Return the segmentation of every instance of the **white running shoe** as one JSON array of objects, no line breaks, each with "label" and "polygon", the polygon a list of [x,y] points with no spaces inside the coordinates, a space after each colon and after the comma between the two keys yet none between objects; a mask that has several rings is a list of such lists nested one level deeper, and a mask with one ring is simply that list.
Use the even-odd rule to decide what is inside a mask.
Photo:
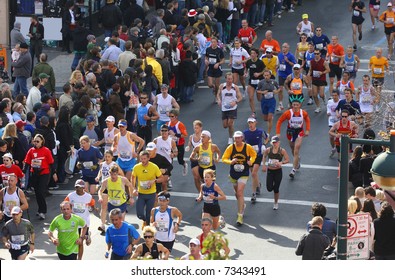
[{"label": "white running shoe", "polygon": [[314,112],[316,113],[320,113],[321,112],[321,108],[319,107],[317,107]]},{"label": "white running shoe", "polygon": [[313,103],[313,99],[311,98],[309,98],[309,100],[307,104],[308,105],[312,105]]},{"label": "white running shoe", "polygon": [[278,210],[278,203],[274,203],[273,210]]},{"label": "white running shoe", "polygon": [[182,175],[185,176],[188,174],[188,164],[186,161],[183,166],[183,170]]}]

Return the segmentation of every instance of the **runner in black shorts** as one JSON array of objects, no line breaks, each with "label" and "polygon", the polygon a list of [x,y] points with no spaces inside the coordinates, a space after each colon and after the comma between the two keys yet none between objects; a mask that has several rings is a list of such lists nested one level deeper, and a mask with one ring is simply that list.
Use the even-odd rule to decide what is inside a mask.
[{"label": "runner in black shorts", "polygon": [[265,68],[265,64],[261,61],[263,60],[258,59],[259,53],[258,49],[252,48],[251,47],[250,54],[250,59],[246,62],[245,73],[246,75],[249,68],[249,81],[247,90],[248,92],[249,98],[249,102],[252,114],[251,117],[256,117],[255,110],[255,102],[254,104],[255,96],[255,92],[258,84],[261,79],[263,79],[263,72]]},{"label": "runner in black shorts", "polygon": [[207,72],[208,80],[207,80],[209,88],[213,89],[214,98],[216,103],[216,96],[219,86],[222,75],[221,64],[225,63],[225,59],[223,50],[218,47],[218,41],[214,36],[211,40],[211,46],[207,48],[206,53],[205,63],[208,68]]}]

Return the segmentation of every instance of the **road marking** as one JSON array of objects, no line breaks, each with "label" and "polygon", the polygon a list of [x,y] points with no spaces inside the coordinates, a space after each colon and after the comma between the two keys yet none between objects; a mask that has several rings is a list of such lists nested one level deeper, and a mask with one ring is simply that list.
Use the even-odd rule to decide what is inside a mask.
[{"label": "road marking", "polygon": [[[301,206],[305,206],[312,207],[310,206],[317,202],[318,201],[308,201],[296,200],[280,199],[280,204],[294,205]],[[198,194],[196,193],[181,192],[177,192],[171,191],[171,197],[191,198],[195,199],[196,198]],[[55,190],[50,192],[54,195],[61,196],[66,196],[72,191],[62,190]],[[266,203],[273,203],[273,199],[265,198],[261,198],[257,197],[257,202]],[[329,203],[325,202],[318,202],[323,204],[328,208],[332,208],[336,209],[338,208],[338,204]],[[236,198],[233,196],[227,196],[227,200],[236,201]],[[250,200],[250,197],[245,197],[245,201]]]}]

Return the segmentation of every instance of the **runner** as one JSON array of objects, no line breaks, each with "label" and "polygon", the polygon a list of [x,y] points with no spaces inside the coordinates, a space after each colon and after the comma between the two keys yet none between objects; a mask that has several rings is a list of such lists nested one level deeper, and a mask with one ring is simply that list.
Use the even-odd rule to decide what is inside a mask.
[{"label": "runner", "polygon": [[175,109],[173,109],[169,112],[169,116],[170,120],[167,124],[168,125],[170,138],[176,143],[177,149],[178,150],[177,157],[178,163],[183,167],[182,176],[186,176],[188,172],[188,164],[184,160],[185,148],[184,150],[185,138],[189,136],[188,135],[185,125],[178,119],[179,114],[179,110]]},{"label": "runner", "polygon": [[216,98],[218,90],[219,90],[220,80],[222,76],[222,72],[221,65],[225,62],[225,58],[224,53],[222,49],[218,47],[218,39],[214,37],[211,40],[211,46],[206,49],[206,55],[205,60],[207,68],[208,66],[207,73],[207,82],[209,88],[213,89],[214,103],[216,103]]},{"label": "runner", "polygon": [[323,34],[322,27],[318,26],[315,31],[316,31],[314,35],[311,39],[311,40],[314,45],[315,50],[319,50],[321,54],[322,57],[325,58],[327,54],[327,47],[330,43],[330,41],[327,35]]},{"label": "runner", "polygon": [[[212,229],[213,222],[211,218],[207,217],[203,218],[202,217],[201,224],[202,233],[200,234],[196,237],[202,245],[201,247],[202,253],[206,254],[209,253],[204,247],[203,244],[204,240],[210,235],[215,233]],[[230,252],[230,250],[228,246],[223,238],[222,238],[218,241],[222,243],[222,249],[224,249],[224,252],[226,256],[228,256]]]},{"label": "runner", "polygon": [[[85,238],[87,230],[87,226],[85,223],[84,219],[72,213],[72,204],[68,201],[63,201],[60,206],[62,213],[54,218],[49,227],[48,236],[50,240],[56,247],[57,254],[60,260],[77,260],[78,248],[83,242]],[[54,231],[57,230],[57,237],[54,236]],[[79,234],[78,232],[80,228],[82,228]]]},{"label": "runner", "polygon": [[360,108],[361,112],[364,117],[365,121],[365,127],[371,127],[373,118],[374,107],[374,103],[375,105],[377,101],[376,91],[375,89],[371,84],[369,75],[364,75],[363,78],[363,85],[360,86],[356,92],[356,99],[360,106]]},{"label": "runner", "polygon": [[233,77],[232,73],[226,73],[225,77],[226,79],[226,83],[220,85],[217,95],[217,103],[220,107],[222,112],[222,119],[223,127],[228,130],[229,137],[228,144],[232,144],[233,142],[234,122],[237,117],[237,103],[242,102],[242,96],[238,87],[238,86],[233,83]]},{"label": "runner", "polygon": [[18,179],[15,174],[10,174],[7,178],[8,185],[0,190],[0,221],[4,219],[5,223],[12,219],[12,209],[16,206],[20,207],[20,209],[24,211],[28,210],[29,206],[27,199],[24,193],[17,185]]},{"label": "runner", "polygon": [[376,20],[379,21],[378,13],[380,8],[380,0],[369,0],[369,8],[370,16],[372,24],[371,30],[375,30],[376,27],[375,22]]},{"label": "runner", "polygon": [[243,19],[241,22],[241,26],[242,26],[239,30],[237,37],[241,40],[242,46],[248,53],[253,46],[253,45],[256,41],[258,37],[254,29],[248,26],[248,23],[246,19]]},{"label": "runner", "polygon": [[342,74],[342,70],[339,65],[341,60],[344,55],[344,50],[343,46],[338,43],[338,36],[332,36],[331,40],[332,42],[328,46],[328,50],[327,54],[326,59],[329,60],[329,66],[330,70],[329,75],[330,83],[329,88],[329,92],[330,94],[333,90],[334,84],[334,78],[336,77],[339,82]]},{"label": "runner", "polygon": [[[288,91],[289,101],[290,107],[291,105],[291,97],[300,96],[303,98],[303,84],[308,84],[308,79],[306,75],[302,74],[301,68],[301,64],[294,64],[292,68],[293,72],[289,75],[287,77],[284,83],[284,88]],[[318,113],[322,110],[319,106],[314,112]]]},{"label": "runner", "polygon": [[143,230],[143,235],[145,242],[138,245],[130,258],[132,259],[136,259],[140,258],[148,260],[167,260],[170,254],[169,250],[161,244],[154,241],[155,236],[157,232],[155,227],[147,226]]},{"label": "runner", "polygon": [[184,255],[179,259],[182,260],[204,260],[204,255],[202,255],[201,250],[201,244],[198,238],[192,238],[189,243],[189,245],[190,253]]},{"label": "runner", "polygon": [[240,82],[243,88],[243,96],[247,95],[246,94],[245,73],[245,64],[250,57],[249,52],[248,54],[247,50],[242,47],[241,46],[241,42],[239,38],[235,38],[234,41],[234,48],[230,48],[229,59],[229,66],[231,66],[234,83],[237,85],[240,77]]},{"label": "runner", "polygon": [[159,119],[157,119],[157,131],[159,136],[160,134],[160,130],[162,125],[167,123],[170,121],[169,112],[173,109],[180,109],[180,107],[175,98],[168,94],[168,85],[162,83],[161,88],[161,93],[155,96],[153,106],[159,114]]},{"label": "runner", "polygon": [[358,40],[362,40],[362,23],[364,22],[363,13],[366,13],[366,8],[364,2],[363,2],[359,0],[352,0],[349,9],[351,13],[352,11],[352,20],[353,40],[353,48],[355,52],[357,49],[356,41],[357,37],[357,28],[359,33]]},{"label": "runner", "polygon": [[393,45],[395,34],[395,12],[393,9],[393,4],[389,1],[387,5],[387,10],[385,10],[381,15],[380,14],[379,21],[384,23],[384,32],[386,35],[387,40],[388,44],[388,58],[390,59],[393,53]]},{"label": "runner", "polygon": [[274,95],[279,93],[280,91],[278,83],[270,77],[272,76],[270,70],[264,70],[264,78],[259,83],[257,87],[257,91],[258,99],[261,103],[261,109],[263,116],[263,120],[268,122],[268,127],[267,131],[269,135],[272,129],[273,117],[276,105],[276,101]]},{"label": "runner", "polygon": [[[202,143],[201,138],[202,129],[203,129],[202,125],[203,125],[201,121],[196,119],[193,123],[194,133],[190,135],[187,147],[185,149],[186,152],[190,152],[191,148],[193,153],[194,149]],[[195,186],[198,192],[200,190],[201,178],[200,180],[199,170],[199,166],[197,161],[190,160],[191,170],[194,180]]]},{"label": "runner", "polygon": [[308,14],[303,14],[302,17],[302,21],[298,23],[297,28],[296,26],[296,31],[299,36],[302,36],[303,33],[307,35],[307,37],[311,38],[314,34],[313,32],[314,30],[314,25],[310,20],[309,22],[309,18]]},{"label": "runner", "polygon": [[11,175],[16,175],[18,181],[18,185],[22,188],[24,188],[25,179],[25,175],[22,171],[20,167],[14,163],[13,159],[13,155],[10,153],[6,153],[2,156],[3,162],[4,163],[0,165],[0,173],[1,185],[3,188],[8,186],[8,176]]},{"label": "runner", "polygon": [[87,228],[84,238],[80,244],[79,244],[77,260],[82,260],[83,252],[84,252],[83,241],[85,240],[88,247],[91,243],[91,234],[89,230],[90,222],[90,214],[87,207],[94,207],[96,201],[92,197],[92,195],[84,191],[85,184],[82,179],[78,179],[74,185],[76,190],[70,193],[66,196],[65,201],[71,202],[72,208],[72,213],[83,218],[86,224]]},{"label": "runner", "polygon": [[[131,180],[131,172],[137,161],[137,157],[139,152],[143,149],[145,143],[143,139],[139,137],[134,133],[127,130],[127,121],[124,119],[120,119],[118,123],[119,133],[115,135],[113,143],[111,148],[113,152],[118,151],[118,158],[116,162],[122,170],[129,181]],[[136,144],[139,146],[136,149]]]},{"label": "runner", "polygon": [[257,154],[257,156],[251,168],[252,186],[252,193],[251,202],[254,204],[256,201],[256,196],[261,194],[261,184],[259,181],[259,177],[258,173],[262,160],[262,152],[266,149],[266,145],[269,140],[269,135],[263,130],[257,128],[257,122],[255,118],[248,118],[247,122],[249,128],[243,132],[245,138],[245,142],[253,147]]},{"label": "runner", "polygon": [[35,248],[35,236],[33,224],[28,220],[22,218],[22,209],[18,206],[14,206],[11,210],[12,219],[6,223],[2,229],[2,241],[5,248],[9,250],[12,260],[25,260],[29,252],[33,253]]},{"label": "runner", "polygon": [[156,186],[156,192],[158,193],[162,191],[166,191],[167,189],[167,184],[169,179],[171,175],[171,171],[173,170],[173,166],[171,162],[168,161],[165,157],[160,154],[157,153],[157,147],[155,143],[153,142],[149,142],[146,147],[146,151],[148,151],[150,156],[149,161],[157,165],[159,168],[162,174],[163,178],[163,182],[161,183],[157,183]]},{"label": "runner", "polygon": [[302,65],[305,55],[305,54],[309,48],[307,40],[307,35],[304,33],[302,33],[300,37],[300,42],[298,42],[295,51],[295,58],[297,59],[297,63]]},{"label": "runner", "polygon": [[353,99],[353,92],[350,88],[346,88],[344,91],[345,95],[345,99],[341,99],[339,102],[337,108],[336,106],[336,111],[339,118],[340,120],[340,114],[343,109],[347,109],[349,113],[350,117],[351,120],[355,120],[356,116],[360,114],[360,107],[358,103],[354,100]]},{"label": "runner", "polygon": [[250,52],[251,58],[247,61],[246,66],[244,71],[244,75],[247,76],[247,72],[249,69],[249,74],[248,93],[250,106],[252,113],[252,117],[256,118],[255,109],[255,101],[254,103],[256,89],[259,82],[263,77],[263,72],[265,68],[265,66],[262,60],[258,59],[259,52],[256,48],[251,48]]},{"label": "runner", "polygon": [[313,103],[313,97],[312,84],[312,80],[310,76],[309,75],[310,68],[311,66],[311,62],[314,58],[314,44],[311,42],[309,42],[308,45],[308,50],[306,51],[302,61],[301,67],[304,69],[304,74],[308,76],[308,84],[307,84],[309,100],[307,104],[308,105],[312,105]]},{"label": "runner", "polygon": [[[282,179],[283,174],[282,173],[282,165],[289,163],[289,158],[288,154],[285,149],[280,147],[280,138],[277,136],[272,136],[271,141],[272,146],[266,149],[263,154],[263,160],[262,171],[267,173],[266,181],[266,185],[268,192],[274,192],[274,201],[273,210],[278,210],[279,190]],[[268,158],[268,162],[266,167],[266,158]]]},{"label": "runner", "polygon": [[158,199],[159,207],[152,208],[151,212],[150,225],[156,228],[156,232],[155,237],[157,243],[161,244],[171,252],[173,248],[176,236],[182,221],[182,215],[181,211],[177,207],[169,206],[170,194],[166,191],[162,191],[158,193]]},{"label": "runner", "polygon": [[[100,142],[99,140],[98,146],[105,145],[104,147],[104,151],[111,150],[112,145],[114,140],[115,134],[116,136],[119,132],[119,129],[115,127],[114,128],[115,118],[112,116],[108,116],[105,120],[107,128],[103,129],[103,133],[104,137]],[[113,152],[113,156],[115,157],[115,161],[118,155],[117,151],[116,150],[114,154]]]},{"label": "runner", "polygon": [[246,207],[244,197],[244,190],[248,180],[249,174],[249,169],[255,161],[257,154],[251,145],[247,144],[243,141],[244,136],[241,131],[236,131],[233,136],[235,143],[228,146],[224,153],[222,157],[222,162],[226,164],[230,164],[230,170],[229,177],[230,181],[233,185],[237,202],[237,225],[239,226],[243,225],[243,218],[245,207]]},{"label": "runner", "polygon": [[159,119],[159,115],[155,108],[152,104],[148,102],[149,98],[148,93],[140,92],[140,102],[137,108],[133,122],[137,127],[137,135],[145,141],[146,144],[152,141],[152,127],[151,122]]},{"label": "runner", "polygon": [[353,82],[356,78],[357,73],[359,68],[360,68],[360,61],[359,57],[355,54],[353,52],[353,48],[349,45],[346,50],[346,53],[344,57],[343,56],[340,63],[340,67],[344,69],[344,72],[348,72],[350,75],[349,79]]},{"label": "runner", "polygon": [[[382,55],[382,50],[381,48],[377,48],[376,53],[376,55],[371,57],[369,63],[369,72],[371,72],[372,81],[372,85],[375,87],[377,96],[376,111],[377,112],[379,112],[379,106],[381,97],[381,93],[382,87],[384,83],[385,73],[389,74],[389,66],[388,59],[383,56]],[[394,29],[395,31],[395,26]]]},{"label": "runner", "polygon": [[[328,125],[330,129],[339,119],[336,113],[336,109],[340,99],[339,98],[339,91],[335,89],[332,93],[332,98],[328,100],[327,107]],[[332,148],[330,155],[331,158],[335,155],[336,151],[335,142],[335,138],[329,134],[329,138],[330,144]]]},{"label": "runner", "polygon": [[346,89],[350,89],[354,92],[355,88],[353,81],[350,80],[350,73],[346,71],[344,71],[342,75],[342,79],[336,83],[336,88],[339,92],[340,95],[340,99],[345,99],[345,91]]},{"label": "runner", "polygon": [[265,53],[269,47],[271,49],[273,54],[276,55],[278,55],[280,51],[281,51],[279,42],[277,40],[273,39],[272,32],[271,30],[267,30],[265,34],[265,39],[261,41],[260,50],[263,53]]},{"label": "runner", "polygon": [[280,111],[284,110],[283,102],[283,90],[285,81],[290,74],[292,74],[292,69],[294,65],[296,62],[294,55],[289,52],[289,44],[287,43],[283,43],[282,47],[282,51],[278,56],[279,63],[278,74],[278,79],[280,88],[279,95],[278,100],[279,98],[279,104],[277,109],[275,110]]},{"label": "runner", "polygon": [[[293,96],[289,99],[292,105],[292,108],[283,113],[277,122],[276,131],[277,135],[280,139],[281,125],[284,121],[288,120],[287,131],[287,136],[292,153],[293,157],[293,167],[289,175],[293,179],[297,170],[299,170],[300,166],[300,151],[303,139],[303,137],[308,136],[310,132],[310,119],[308,113],[305,111],[300,109],[303,101],[303,95]],[[306,127],[305,132],[303,129],[304,123]]]},{"label": "runner", "polygon": [[127,204],[133,205],[134,201],[133,196],[137,195],[134,187],[130,181],[125,177],[118,175],[119,171],[119,167],[115,165],[110,168],[110,176],[103,181],[99,194],[99,198],[98,202],[101,203],[103,202],[103,194],[105,190],[107,190],[108,196],[108,203],[107,207],[108,211],[116,208],[121,210],[123,219],[124,219],[126,214],[127,208]]},{"label": "runner", "polygon": [[215,163],[219,162],[221,156],[221,152],[216,144],[213,143],[211,139],[211,133],[204,129],[201,133],[201,144],[195,147],[193,151],[190,156],[191,163],[196,162],[198,166],[199,182],[198,192],[200,193],[201,189],[200,185],[204,178],[203,174],[205,169],[210,169],[215,171],[216,169]]},{"label": "runner", "polygon": [[279,66],[279,61],[277,56],[273,55],[273,51],[272,48],[268,47],[266,50],[266,53],[263,53],[261,59],[265,66],[265,70],[269,70],[271,75],[272,80],[273,79],[276,79],[277,73]]},{"label": "runner", "polygon": [[341,112],[341,119],[332,126],[329,131],[329,135],[336,138],[335,139],[335,144],[339,157],[340,151],[340,139],[343,135],[347,135],[351,138],[357,138],[358,136],[358,126],[355,122],[350,120],[349,117],[350,114],[348,110],[344,109]]}]

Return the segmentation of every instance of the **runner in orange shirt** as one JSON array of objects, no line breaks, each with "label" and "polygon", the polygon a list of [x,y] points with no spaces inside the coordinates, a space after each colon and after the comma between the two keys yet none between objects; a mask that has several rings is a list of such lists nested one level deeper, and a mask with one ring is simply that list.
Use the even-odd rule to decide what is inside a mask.
[{"label": "runner in orange shirt", "polygon": [[[293,168],[290,173],[289,176],[293,179],[297,170],[300,168],[300,151],[303,139],[303,137],[308,136],[310,131],[310,119],[308,113],[305,111],[300,109],[303,101],[303,95],[295,95],[290,97],[290,101],[292,105],[292,108],[284,112],[278,120],[276,127],[276,133],[278,137],[280,137],[281,127],[282,123],[287,120],[288,121],[287,130],[287,136],[292,153],[294,157],[293,162]],[[306,127],[305,132],[303,129],[304,123]]]},{"label": "runner in orange shirt", "polygon": [[343,46],[338,43],[338,36],[332,36],[331,40],[331,44],[328,45],[327,60],[329,60],[329,66],[330,70],[329,75],[330,80],[329,91],[330,95],[332,93],[334,84],[334,78],[336,77],[338,82],[339,81],[341,80],[342,73],[342,69],[340,67],[340,62],[342,58],[344,55],[344,50]]},{"label": "runner in orange shirt", "polygon": [[265,53],[267,48],[271,48],[272,50],[273,55],[277,55],[281,50],[279,42],[272,37],[272,32],[271,30],[267,30],[265,34],[265,39],[261,41],[260,50],[263,53]]},{"label": "runner in orange shirt", "polygon": [[388,53],[388,58],[392,57],[393,51],[393,45],[395,33],[395,13],[393,10],[393,5],[390,1],[387,5],[387,10],[386,10],[380,15],[379,20],[379,21],[384,23],[385,30],[384,31],[386,35],[387,39],[389,52]]}]

